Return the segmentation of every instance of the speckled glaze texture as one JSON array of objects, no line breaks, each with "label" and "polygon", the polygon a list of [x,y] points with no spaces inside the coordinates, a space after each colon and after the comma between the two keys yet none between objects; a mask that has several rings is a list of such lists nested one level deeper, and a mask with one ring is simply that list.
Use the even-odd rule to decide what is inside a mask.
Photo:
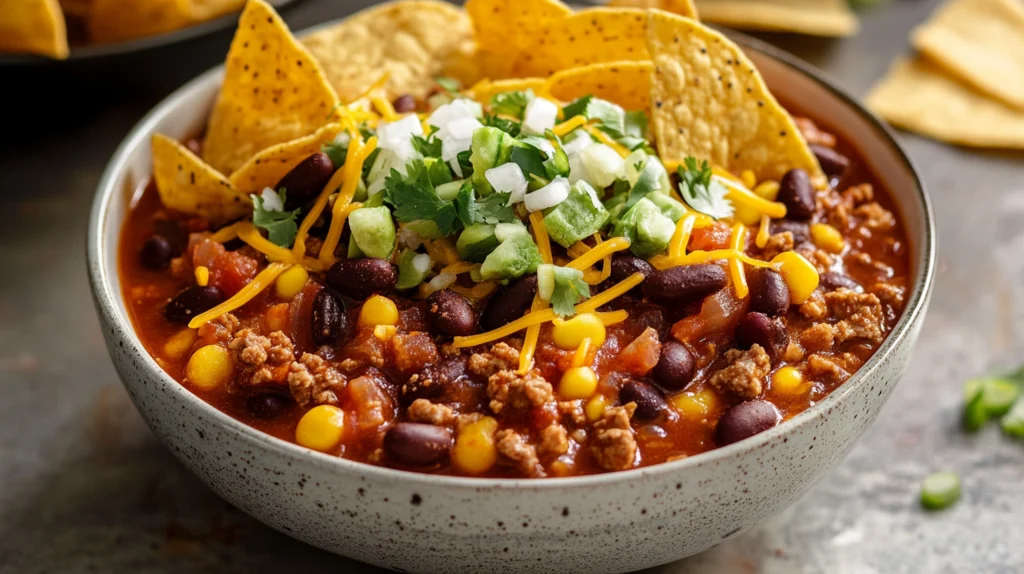
[{"label": "speckled glaze texture", "polygon": [[590,477],[542,480],[485,480],[422,475],[363,465],[316,453],[262,434],[216,411],[163,373],[134,336],[121,299],[115,264],[117,235],[132,191],[144,186],[149,174],[149,136],[156,131],[181,138],[202,126],[220,80],[220,69],[207,73],[168,98],[139,124],[118,150],[103,179],[93,209],[88,246],[90,279],[110,353],[132,400],[152,428],[181,461],[228,501],[270,526],[313,545],[383,567],[412,572],[623,572],[661,564],[705,550],[789,506],[844,457],[873,420],[901,377],[927,305],[935,260],[932,216],[915,170],[884,127],[852,101],[797,64],[763,46],[743,39],[748,51],[782,101],[814,102],[813,116],[856,142],[878,176],[891,188],[905,219],[913,246],[915,285],[904,316],[879,352],[846,384],[817,406],[760,435],[697,457],[642,469]]}]

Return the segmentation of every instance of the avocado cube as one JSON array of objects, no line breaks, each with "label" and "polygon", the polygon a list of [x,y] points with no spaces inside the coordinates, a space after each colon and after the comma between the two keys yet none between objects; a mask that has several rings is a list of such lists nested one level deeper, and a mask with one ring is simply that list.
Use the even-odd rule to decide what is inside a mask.
[{"label": "avocado cube", "polygon": [[486,280],[497,279],[514,279],[535,271],[542,261],[537,246],[529,235],[517,235],[503,242],[486,257],[480,269],[481,277]]},{"label": "avocado cube", "polygon": [[348,223],[354,243],[362,253],[371,258],[388,259],[395,248],[396,232],[389,208],[381,207],[366,207],[355,210],[348,216]]},{"label": "avocado cube", "polygon": [[459,254],[464,260],[475,262],[483,262],[488,255],[500,244],[495,234],[495,225],[478,223],[469,226],[461,233],[456,243],[456,247]]},{"label": "avocado cube", "polygon": [[399,258],[398,267],[399,273],[396,288],[402,290],[414,288],[424,281],[430,273],[432,266],[432,261],[429,255],[425,254],[419,254],[412,250],[404,250]]},{"label": "avocado cube", "polygon": [[571,188],[568,198],[557,206],[553,208],[545,215],[544,220],[550,238],[562,246],[567,248],[584,238],[589,236],[598,231],[608,220],[609,214],[598,198],[596,192],[592,186],[585,181],[579,180]]},{"label": "avocado cube", "polygon": [[659,192],[647,194],[646,198],[651,200],[661,211],[663,215],[676,222],[686,214],[687,210],[683,204],[666,194]]},{"label": "avocado cube", "polygon": [[630,250],[638,257],[647,258],[665,251],[674,232],[675,225],[672,220],[662,214],[661,210],[649,199],[643,198],[623,214],[613,229],[612,236],[624,236],[631,241]]},{"label": "avocado cube", "polygon": [[483,127],[475,130],[472,137],[470,161],[473,167],[472,181],[477,192],[482,196],[488,195],[494,190],[484,175],[486,170],[500,165],[502,156],[508,154],[504,152],[507,145],[506,141],[507,136],[502,130],[492,127]]}]

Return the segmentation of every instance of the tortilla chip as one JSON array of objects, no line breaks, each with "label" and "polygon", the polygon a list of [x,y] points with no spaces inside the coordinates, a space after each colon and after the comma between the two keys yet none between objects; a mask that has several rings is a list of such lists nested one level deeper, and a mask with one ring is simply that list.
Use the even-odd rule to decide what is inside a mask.
[{"label": "tortilla chip", "polygon": [[649,110],[651,93],[651,75],[654,65],[649,61],[628,61],[603,63],[560,71],[549,78],[549,92],[558,99],[569,101],[589,94],[618,104],[627,110]]},{"label": "tortilla chip", "polygon": [[794,32],[814,36],[843,37],[855,35],[859,28],[859,21],[845,0],[696,0],[700,15],[703,21],[716,23],[735,28],[783,32]]},{"label": "tortilla chip", "polygon": [[256,153],[271,146],[307,135],[326,124],[330,112],[338,102],[337,96],[314,58],[291,34],[283,21],[264,0],[249,0],[243,12],[227,58],[224,82],[211,116],[204,145],[204,159],[221,172],[230,174]]},{"label": "tortilla chip", "polygon": [[666,160],[682,160],[688,156],[705,159],[734,173],[749,169],[753,171],[758,180],[778,180],[791,168],[804,168],[812,177],[820,177],[822,173],[815,157],[788,112],[782,108],[769,91],[758,71],[738,46],[719,33],[692,20],[653,9],[649,14],[648,33],[649,47],[655,67],[652,83],[652,124],[659,153]]},{"label": "tortilla chip", "polygon": [[178,142],[157,132],[152,138],[153,174],[162,203],[166,207],[183,213],[203,216],[215,224],[232,220],[250,213],[252,208],[250,198],[233,187],[226,177],[207,164]]},{"label": "tortilla chip", "polygon": [[88,16],[88,26],[90,39],[97,43],[113,42],[156,35],[185,27],[193,22],[190,0],[94,0]]},{"label": "tortilla chip", "polygon": [[508,79],[491,81],[489,80],[484,80],[477,84],[472,86],[469,90],[472,94],[473,98],[480,102],[489,102],[493,95],[514,91],[518,91],[531,90],[535,92],[542,92],[546,90],[548,86],[548,80],[544,78],[524,78],[520,79]]},{"label": "tortilla chip", "polygon": [[[517,59],[531,49],[536,49],[535,40],[536,34],[532,32],[569,17],[573,13],[570,7],[556,0],[467,0],[465,8],[471,19],[478,48],[477,54],[482,77],[497,79],[510,77],[513,73],[513,67]],[[530,74],[516,73],[522,78]]]},{"label": "tortilla chip", "polygon": [[258,193],[266,187],[274,187],[276,183],[302,161],[311,155],[321,150],[321,146],[333,140],[342,130],[341,124],[333,123],[321,128],[312,134],[267,148],[255,155],[229,177],[230,182],[239,191],[245,193]]},{"label": "tortilla chip", "polygon": [[649,60],[646,44],[646,12],[640,9],[600,7],[582,10],[567,18],[550,24],[529,35],[535,42],[529,50],[524,51],[514,66],[515,76],[547,76],[558,71],[591,64],[615,61]]},{"label": "tortilla chip", "polygon": [[865,101],[869,108],[894,125],[937,139],[957,144],[978,147],[1024,149],[1024,112],[1006,106],[951,78],[937,65],[920,57],[900,59],[894,64],[885,78],[871,90]]},{"label": "tortilla chip", "polygon": [[692,0],[612,0],[605,5],[612,7],[654,9],[658,9],[673,13],[696,20],[699,19],[697,9]]},{"label": "tortilla chip", "polygon": [[66,27],[64,18],[57,0],[0,0],[0,52],[33,53],[63,59],[67,57],[69,52],[66,35]]},{"label": "tortilla chip", "polygon": [[1011,106],[1024,110],[1024,5],[1018,0],[953,0],[940,9],[930,20],[913,31],[912,41],[915,48],[959,78],[987,94]]},{"label": "tortilla chip", "polygon": [[461,51],[470,52],[472,48],[472,30],[470,21],[464,12],[445,2],[426,0],[406,0],[368,9],[349,17],[339,24],[307,36],[301,40],[323,67],[327,77],[343,102],[350,102],[363,93],[384,74],[390,75],[385,88],[391,97],[408,93],[418,98],[426,97],[434,77],[441,75],[449,58]]}]

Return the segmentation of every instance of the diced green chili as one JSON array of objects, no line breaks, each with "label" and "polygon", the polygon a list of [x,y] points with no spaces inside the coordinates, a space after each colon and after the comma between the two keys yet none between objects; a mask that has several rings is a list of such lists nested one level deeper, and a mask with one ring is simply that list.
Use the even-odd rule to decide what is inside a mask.
[{"label": "diced green chili", "polygon": [[920,499],[923,507],[929,510],[941,510],[950,506],[961,497],[961,485],[960,478],[954,472],[939,472],[926,477],[922,483]]}]

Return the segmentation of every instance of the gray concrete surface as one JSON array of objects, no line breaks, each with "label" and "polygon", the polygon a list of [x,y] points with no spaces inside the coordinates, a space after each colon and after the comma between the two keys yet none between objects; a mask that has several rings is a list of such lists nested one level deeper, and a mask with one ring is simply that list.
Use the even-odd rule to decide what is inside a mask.
[{"label": "gray concrete surface", "polygon": [[[105,351],[88,292],[83,253],[87,210],[105,162],[130,126],[158,99],[152,95],[109,94],[72,112],[60,105],[49,110],[44,133],[28,138],[3,136],[0,143],[0,573],[69,572],[368,572],[373,569],[311,548],[270,530],[221,501],[180,466],[147,429],[125,395]],[[1008,441],[994,427],[976,436],[965,436],[958,428],[961,381],[990,369],[1019,365],[1024,347],[1024,154],[985,153],[953,148],[904,134],[900,137],[923,171],[937,209],[942,259],[933,303],[911,369],[879,419],[842,466],[791,509],[766,524],[697,557],[654,570],[659,573],[815,573],[1024,572],[1024,443]],[[862,95],[906,46],[907,31],[937,6],[937,1],[899,1],[865,14],[863,30],[857,38],[835,41],[776,36],[768,39],[816,64],[853,93]],[[921,477],[940,468],[963,473],[964,501],[944,513],[924,514],[915,502]],[[311,0],[288,15],[293,26],[300,27],[343,14],[366,2],[336,2]],[[75,101],[75,94],[60,95],[67,104]]]}]

